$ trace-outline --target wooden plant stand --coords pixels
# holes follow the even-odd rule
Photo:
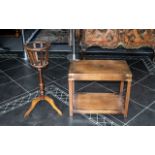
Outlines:
[[[45,100],[48,104],[52,106],[55,111],[60,115],[62,115],[62,112],[58,109],[53,100],[49,97],[44,95],[44,84],[42,76],[42,69],[46,67],[48,64],[48,50],[50,46],[49,43],[48,43],[44,41],[38,41],[34,42],[31,42],[25,45],[25,47],[27,54],[28,57],[31,65],[36,68],[38,69],[39,77],[39,78],[40,96],[39,96],[34,99],[33,100],[30,107],[25,114],[24,116],[26,119],[35,107],[41,100]]]

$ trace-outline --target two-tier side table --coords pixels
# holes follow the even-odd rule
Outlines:
[[[132,79],[132,74],[126,61],[120,60],[81,60],[77,61],[72,61],[70,65],[68,78],[69,84],[69,115],[72,117],[74,113],[96,114],[123,114],[126,118],[128,114],[128,109],[130,96],[130,92]],[[118,93],[90,93],[84,92],[86,93],[75,92],[75,81],[115,81],[120,82],[120,88]],[[125,82],[127,83],[126,88],[125,95],[123,95],[124,84]]]

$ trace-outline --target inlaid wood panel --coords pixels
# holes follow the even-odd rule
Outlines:
[[[83,48],[87,48],[93,46],[98,46],[108,48],[115,48],[117,47],[119,42],[118,31],[117,29],[86,29],[82,31],[82,40],[81,44]]]
[[[112,48],[110,49],[116,48],[119,46],[121,46],[125,48],[135,48],[146,47],[150,47],[154,48],[155,40],[155,30],[153,29],[85,29],[81,31],[81,42],[80,44],[83,50],[84,50],[89,47],[96,46],[98,46],[104,48]]]

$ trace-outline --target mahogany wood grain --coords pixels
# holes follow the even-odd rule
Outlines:
[[[124,82],[125,81],[121,81],[120,84],[120,95],[122,95],[123,94]]]
[[[75,113],[95,113],[112,114],[121,113],[125,115],[123,116],[127,118],[130,95],[131,84],[132,78],[132,74],[126,62],[127,61],[113,60],[80,60],[78,61],[72,61],[70,65],[68,78],[69,82],[69,108],[70,116],[72,117],[74,112]],[[119,95],[106,93],[75,93],[75,90],[74,85],[75,81],[120,81],[120,86]],[[124,85],[125,81],[127,84],[127,90],[124,98],[123,93]]]
[[[90,80],[101,81],[99,80],[108,81],[127,80],[131,78],[132,76],[131,72],[126,62],[126,61],[107,60],[106,60],[82,60],[78,61],[73,61],[70,66],[69,73],[69,78],[72,78],[76,80],[85,80],[92,81]]]
[[[111,113],[109,114],[123,113],[123,100],[122,96],[117,95],[112,93],[78,93],[75,98],[74,112],[86,113],[90,112],[88,113]]]
[[[70,116],[73,116],[73,110],[74,96],[74,81],[71,79],[70,78],[68,82],[69,84],[69,105],[70,109],[69,107],[69,112]]]

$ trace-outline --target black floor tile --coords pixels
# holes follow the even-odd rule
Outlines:
[[[53,125],[52,123],[53,126],[57,120],[58,116],[59,117],[55,111],[49,105],[49,104],[43,101],[41,101],[30,114],[29,117],[25,119],[24,116],[25,113],[28,109],[31,103],[28,104],[22,107],[8,113],[0,117],[0,125],[31,125],[29,126],[37,125],[41,122],[45,123],[44,124],[45,125],[49,125],[45,122],[48,120],[52,121]],[[10,117],[12,117],[15,119],[10,119]]]
[[[120,88],[120,82],[109,82],[106,81],[102,82],[97,82],[102,85],[106,88],[110,90],[115,92],[119,92]]]
[[[20,87],[15,83],[13,82],[9,82],[11,83],[7,83],[5,84],[0,86],[0,102],[2,102],[6,100],[10,99],[18,95],[20,95],[24,93],[26,93],[26,91]]]
[[[94,82],[88,81],[75,81],[75,90],[77,91],[81,91],[79,90],[83,89],[88,86],[92,84]]]
[[[146,110],[143,112],[128,124],[128,125],[133,126],[155,126],[155,112],[153,112],[149,110]]]
[[[68,110],[67,109],[67,113],[64,113],[63,111],[63,116],[52,116],[52,114],[49,118],[48,116],[48,119],[41,121],[37,123],[37,126],[52,126],[50,125],[59,126],[93,126],[91,122],[90,122],[85,118],[81,115],[79,113],[79,115],[77,114],[73,116],[75,117],[71,118],[70,118],[68,114]],[[55,120],[53,119],[54,117],[55,119]]]
[[[105,116],[105,114],[101,116],[105,117],[104,116],[110,120],[111,121],[115,123],[114,126],[123,126],[125,122],[125,120],[123,120],[123,115],[117,115],[119,114],[113,115],[115,114],[111,115],[106,114]],[[119,118],[116,117],[121,117]],[[110,123],[106,123],[108,124]],[[108,126],[109,126],[110,125],[108,125]]]
[[[135,84],[131,89],[131,99],[132,99],[138,103],[144,106],[147,106],[155,100],[155,96],[154,91],[152,91],[149,89],[139,84]]]
[[[12,79],[16,80],[23,77],[36,73],[36,70],[34,69],[29,68],[24,65],[21,65],[20,67],[12,69],[6,71],[4,72],[12,78]]]
[[[130,67],[133,77],[132,76],[133,82],[136,82],[141,79],[148,75],[148,73],[141,71],[131,67],[131,69]]]
[[[0,69],[3,70],[7,70],[18,67],[22,65],[22,63],[21,63],[15,59],[10,59],[8,60],[4,61],[6,62],[1,61],[3,62],[0,62]]]
[[[134,68],[136,68],[143,71],[143,72],[147,72],[148,74],[148,71],[143,62],[141,61],[137,61],[139,62],[132,64],[134,65],[130,65]]]
[[[7,58],[0,58],[0,62],[3,62],[10,59]]]
[[[18,58],[19,59],[15,59],[18,61],[27,66],[31,68],[31,67],[30,63],[28,59],[27,60]],[[33,68],[33,67],[32,66],[32,68]]]
[[[54,100],[59,109],[62,111],[63,115],[61,116],[58,115],[49,104],[45,103],[47,102],[42,101],[38,104],[32,112],[27,119],[24,119],[24,114],[28,108],[29,108],[30,104],[28,104],[24,106],[6,114],[0,117],[0,125],[11,126],[9,125],[20,126],[55,126],[78,125],[78,126],[83,125],[81,126],[91,125],[91,123],[83,117],[81,115],[77,115],[72,119],[69,118],[68,106],[62,103],[58,100],[56,98],[52,97]],[[13,119],[10,119],[10,117],[13,117]]]
[[[66,89],[68,89],[68,76],[66,76],[62,78],[55,81],[57,83]]]
[[[129,106],[128,114],[127,118],[123,118],[125,117],[121,114],[122,115],[113,115],[109,116],[110,119],[115,122],[117,120],[118,120],[123,123],[121,124],[124,125],[133,118],[135,118],[133,117],[144,109],[144,107],[140,106],[139,105],[134,103],[135,102],[130,101]]]
[[[75,81],[75,91],[80,91],[81,89],[85,89],[83,88],[90,86],[88,85],[92,85],[93,82],[85,81]],[[63,78],[55,81],[55,82],[62,86],[64,88],[68,90],[68,76],[66,76]],[[97,83],[96,85],[98,85]]]
[[[130,59],[131,60],[126,60],[129,66],[131,66],[131,65],[136,63],[140,60],[136,60]]]
[[[22,106],[24,107],[18,108],[12,111],[1,116],[0,117],[0,126],[21,126],[28,125],[28,124],[24,119],[24,113],[26,109],[26,106]],[[13,119],[10,119],[11,118]]]
[[[122,127],[123,123],[124,122],[120,122],[120,120],[114,119],[111,117],[110,116],[112,115],[100,114],[87,114],[84,116],[88,118],[87,119],[91,122],[93,123],[91,124],[102,126],[117,126],[121,125]]]
[[[59,64],[66,69],[68,72],[69,70],[70,62],[66,62],[62,64]]]
[[[51,61],[49,61],[49,63],[44,70],[49,70],[56,67],[58,64],[55,63]]]
[[[50,58],[49,61],[56,64],[62,64],[66,62],[69,62],[69,60],[65,58]]]
[[[67,70],[66,70],[63,68],[59,66],[56,66],[55,68],[47,70],[44,71],[46,72],[44,72],[46,76],[50,78],[52,80],[56,80],[61,79],[65,76],[67,76],[67,72],[68,74]]]
[[[32,75],[24,77],[18,80],[15,81],[18,83],[28,91],[31,91],[40,87],[39,86],[38,74],[32,74]],[[52,81],[48,79],[44,76],[43,75],[43,79],[45,83],[45,87],[48,86],[49,83],[52,82]]]
[[[68,122],[70,123],[67,123],[71,126],[95,126],[95,124],[91,122],[87,119],[82,116],[83,115],[78,114],[74,114],[73,118],[68,118]]]
[[[93,82],[89,84],[80,89],[77,89],[79,93],[80,92],[90,92],[94,93],[92,92],[97,93],[104,93],[113,92],[107,89],[101,85],[97,84],[99,83]]]
[[[3,84],[7,83],[13,81],[11,80],[4,74],[0,72],[0,85]]]
[[[44,122],[44,126],[45,125],[48,125],[46,124],[45,123],[45,122],[50,121],[48,122],[53,121],[51,122],[55,124],[61,117],[60,114],[59,116],[55,110],[53,110],[53,109],[47,102],[43,101],[41,101],[35,108],[30,115],[27,121],[29,122],[33,122],[37,124],[40,122]],[[63,107],[61,106],[60,108],[60,101],[58,102],[55,98],[51,97],[54,99],[55,103],[59,109],[63,112],[65,108],[66,108],[64,104],[63,103]],[[26,110],[30,107],[29,106],[28,104],[25,110]],[[64,115],[62,116],[64,117],[66,116]]]
[[[155,101],[154,99],[154,104],[153,104],[148,108],[151,110],[155,112]]]
[[[143,112],[144,108],[149,105],[155,101],[155,94],[154,96],[155,86],[153,82],[155,79],[155,75],[149,75],[142,61],[136,60],[127,60],[128,64],[131,66],[131,70],[133,74],[133,78],[134,82],[140,81],[137,83],[133,83],[131,90],[131,100],[129,106],[129,113],[127,119],[124,119],[123,115],[104,115],[109,119],[119,125],[125,125],[129,120],[129,124],[126,125],[155,125],[154,116],[155,118],[155,104],[154,104],[148,108],[150,109]],[[10,112],[6,114],[0,116],[0,125],[12,125],[31,126],[35,125],[40,126],[55,126],[64,126],[68,125],[72,126],[92,126],[93,124],[87,119],[83,116],[79,114],[74,115],[73,119],[69,118],[68,106],[63,103],[59,100],[53,97],[52,97],[57,105],[63,112],[63,116],[61,117],[46,103],[43,101],[39,104],[31,114],[29,118],[25,120],[23,116],[26,111],[30,105],[30,103],[24,106]],[[15,59],[5,60],[0,59],[0,69],[5,71],[8,75],[14,79],[24,88],[29,91],[33,90],[38,89],[39,85],[37,72],[34,68],[30,66],[29,62],[21,59],[19,61]],[[60,89],[65,90],[68,94],[68,72],[70,61],[64,58],[53,58],[49,60],[49,64],[46,69],[43,70],[43,73],[46,87],[54,81]],[[95,82],[89,81],[77,82],[76,80],[75,85],[76,91],[83,92],[119,92],[119,82]],[[3,102],[14,97],[26,93],[25,90],[5,76],[3,72],[0,75],[0,102]],[[138,114],[137,118],[135,116]]]
[[[150,88],[154,91],[155,91],[155,75],[149,75],[149,76],[140,82],[140,84],[142,84]]]
[[[81,89],[85,89],[83,88],[90,86],[88,85],[92,85],[93,82],[83,81],[75,81],[75,91],[80,91]],[[63,87],[64,88],[68,90],[68,76],[67,76],[63,78],[55,81],[57,83]]]

